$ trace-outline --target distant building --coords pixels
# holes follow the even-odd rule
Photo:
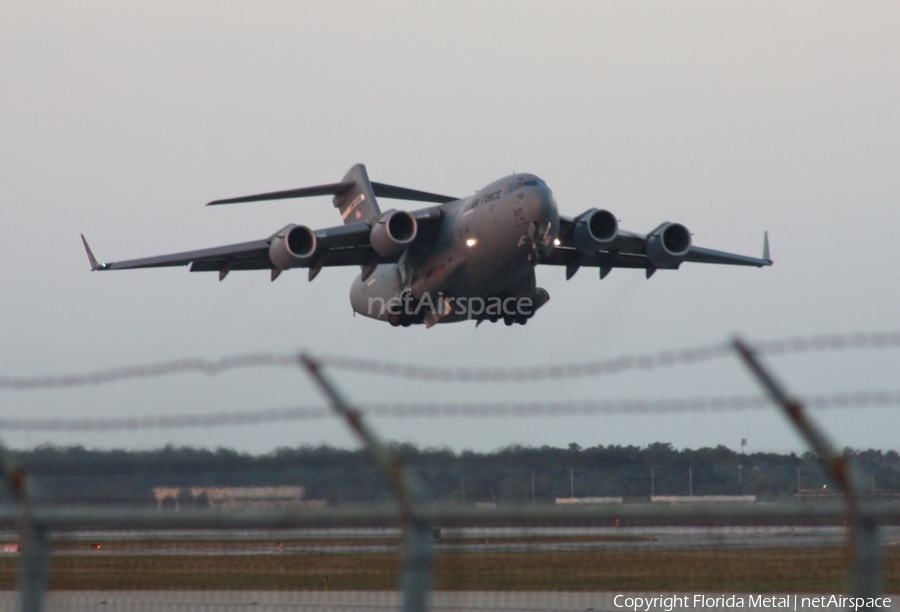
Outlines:
[[[801,489],[793,496],[800,501],[836,501],[844,499],[844,495],[840,490],[832,489]],[[872,490],[861,490],[858,494],[859,499],[869,501],[877,501],[881,502],[890,501],[896,501],[900,500],[900,490],[894,489],[882,489]]]
[[[172,499],[177,509],[183,504],[227,510],[238,509],[280,509],[306,507],[320,507],[328,505],[325,500],[304,500],[305,487],[280,486],[278,487],[192,487],[188,488],[158,487],[153,489],[155,499],[160,510],[167,500]]]
[[[569,497],[567,498],[556,498],[555,503],[558,505],[587,505],[610,504],[623,504],[623,497]]]
[[[652,496],[650,500],[653,503],[667,503],[671,505],[690,504],[752,504],[756,502],[756,495],[706,495],[704,496]]]
[[[153,489],[154,496],[159,510],[167,499],[172,499],[176,506],[178,506],[179,496],[181,489],[176,487],[157,487]]]

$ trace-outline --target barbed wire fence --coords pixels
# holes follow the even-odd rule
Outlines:
[[[437,383],[462,384],[516,383],[607,376],[634,371],[643,372],[662,368],[696,365],[734,357],[734,350],[728,342],[660,352],[621,356],[604,360],[519,367],[436,367],[333,355],[315,357],[328,370]],[[741,395],[649,399],[462,402],[382,402],[361,404],[360,408],[367,416],[396,418],[560,416],[611,414],[649,414],[767,410],[771,404],[763,394]],[[175,415],[152,415],[109,418],[0,418],[0,431],[74,431],[79,432],[154,429],[202,428],[325,419],[333,416],[329,408],[318,404],[235,411],[180,412]],[[0,391],[28,391],[70,389],[193,373],[213,376],[244,369],[299,368],[298,354],[272,352],[235,355],[216,360],[196,358],[114,368],[85,373],[48,376],[0,376]],[[768,357],[900,347],[900,331],[806,336],[752,343],[754,353]],[[811,409],[838,409],[900,406],[900,389],[842,391],[798,396]]]
[[[358,405],[365,416],[399,418],[439,418],[450,417],[481,418],[633,414],[714,413],[770,409],[771,403],[764,395],[736,395],[732,396],[697,397],[686,398],[562,401],[483,402],[387,402]],[[298,406],[252,410],[104,418],[0,418],[0,432],[80,432],[135,431],[150,429],[165,429],[208,428],[326,419],[333,418],[332,412],[321,406]],[[858,409],[900,405],[900,390],[889,390],[841,392],[797,396],[805,405],[813,409]]]
[[[440,367],[401,363],[364,358],[328,355],[317,355],[316,360],[328,369],[346,372],[442,383],[533,382],[618,374],[630,371],[644,371],[680,365],[693,365],[734,357],[734,349],[729,342],[687,348],[574,363],[546,364],[523,367]],[[127,366],[86,373],[49,376],[0,376],[0,390],[47,390],[93,386],[134,379],[151,378],[187,373],[216,375],[239,369],[264,368],[299,368],[297,353],[256,352],[231,356],[216,360],[197,358],[175,360],[152,364]],[[763,356],[777,356],[873,349],[887,349],[900,347],[900,331],[818,335],[754,342],[750,344],[756,353]]]
[[[310,509],[287,512],[183,512],[173,515],[118,509],[43,509],[34,505],[27,488],[27,473],[4,454],[1,467],[19,510],[0,509],[0,523],[18,522],[23,550],[18,572],[21,607],[25,610],[43,610],[47,601],[48,533],[102,525],[108,528],[272,528],[400,524],[406,533],[399,596],[391,605],[403,605],[404,610],[422,610],[428,608],[434,559],[430,525],[559,523],[580,524],[631,516],[667,524],[687,520],[732,522],[739,519],[808,518],[817,513],[827,519],[852,520],[852,594],[871,600],[881,591],[881,557],[876,526],[900,519],[896,506],[872,508],[860,503],[857,485],[845,477],[845,506],[815,510],[805,507],[771,509],[638,507],[588,508],[516,507],[502,509],[459,507],[431,508],[423,505],[402,467],[373,435],[361,437],[390,482],[395,482],[395,507],[321,511]],[[298,421],[329,418],[337,412],[357,431],[369,416],[398,418],[560,416],[610,414],[717,412],[766,409],[771,403],[773,388],[764,389],[766,394],[654,399],[506,402],[384,402],[351,408],[327,379],[317,378],[332,406],[300,406],[239,411],[108,418],[0,418],[0,431],[72,432],[199,428]],[[307,368],[309,372],[338,371],[436,383],[478,384],[575,379],[709,363],[736,356],[734,343],[724,343],[590,361],[518,367],[437,367],[340,356],[307,357],[282,353],[248,353],[215,360],[185,359],[80,373],[45,376],[0,376],[0,391],[16,392],[70,389],[190,373],[213,375],[251,368]],[[900,347],[900,331],[822,335],[771,340],[744,345],[744,354],[757,358],[830,352],[890,349]],[[789,415],[798,406],[820,409],[843,409],[900,405],[900,390],[880,389],[811,395],[781,402]],[[832,461],[838,479],[845,468]],[[811,445],[814,452],[823,453],[826,447]]]

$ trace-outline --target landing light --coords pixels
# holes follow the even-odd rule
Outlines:
[[[466,244],[468,247],[472,247],[477,244],[477,240],[474,238],[470,238],[466,240]]]
[[[561,244],[561,242],[559,238],[557,238],[553,240],[554,247],[555,246],[560,246]]]

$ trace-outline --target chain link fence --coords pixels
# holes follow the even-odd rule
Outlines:
[[[7,493],[0,506],[0,609],[21,610],[626,610],[818,608],[891,608],[887,593],[900,593],[900,503],[877,496],[862,483],[847,455],[838,453],[805,411],[805,406],[849,407],[900,403],[900,392],[879,390],[794,399],[775,380],[759,358],[790,353],[900,347],[900,332],[799,338],[748,345],[740,342],[588,363],[505,369],[432,368],[330,357],[263,354],[237,356],[218,361],[186,360],[85,374],[33,378],[0,377],[0,389],[25,391],[74,387],[191,371],[209,374],[247,367],[303,367],[330,404],[246,412],[105,419],[0,419],[0,430],[124,431],[147,428],[183,428],[327,418],[337,414],[356,435],[368,454],[351,459],[335,455],[324,477],[332,486],[324,496],[298,482],[310,474],[309,457],[250,467],[219,449],[215,469],[172,452],[167,464],[136,466],[126,452],[99,467],[89,455],[65,454],[65,462],[41,464],[37,450],[26,463],[5,452],[2,464]],[[804,501],[798,466],[796,498],[771,502],[747,495],[657,494],[670,465],[651,472],[646,494],[576,498],[572,471],[571,490],[534,496],[540,476],[531,471],[530,499],[521,473],[507,500],[492,499],[456,473],[452,495],[434,496],[430,486],[446,476],[434,462],[418,464],[382,441],[367,424],[367,415],[410,417],[553,415],[760,409],[772,402],[781,407],[807,442],[819,475],[840,488],[836,495],[810,489]],[[482,384],[509,380],[595,376],[711,361],[740,353],[766,395],[655,400],[564,402],[384,404],[357,409],[326,376],[330,368],[439,382]],[[165,484],[130,496],[128,483],[143,482],[149,474]],[[361,482],[341,481],[349,471],[366,475]],[[261,468],[266,471],[265,486],[258,485]]]

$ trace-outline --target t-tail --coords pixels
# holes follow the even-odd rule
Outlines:
[[[334,206],[339,209],[342,218],[345,224],[368,221],[378,218],[381,213],[377,202],[372,184],[369,179],[365,166],[361,164],[355,164],[343,177],[341,184],[349,187],[337,193],[333,199]]]
[[[341,182],[218,200],[212,201],[207,205],[217,205],[298,198],[328,195],[334,195],[333,202],[340,212],[345,224],[360,222],[372,223],[382,215],[375,196],[404,200],[441,203],[449,202],[458,199],[454,197],[370,181],[365,167],[362,163],[352,166]]]

